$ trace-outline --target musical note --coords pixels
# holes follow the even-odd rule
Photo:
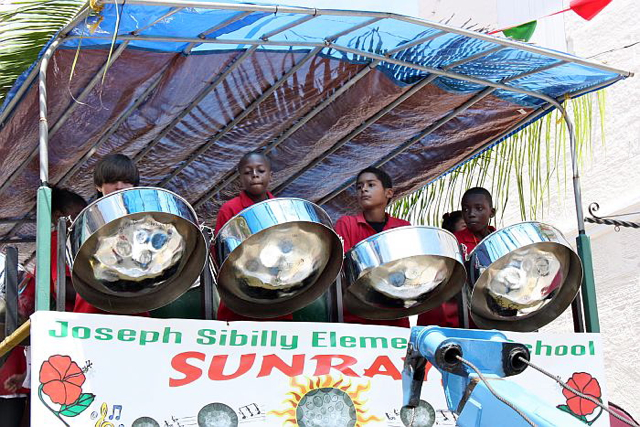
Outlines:
[[[386,417],[387,415],[388,420],[393,421],[397,420],[400,416],[400,412],[396,409],[394,409],[392,413],[392,414],[385,412]]]
[[[243,420],[247,418],[248,417],[244,414],[243,409],[243,408],[247,408],[245,407],[244,406],[239,408],[239,411],[241,415]]]
[[[107,418],[108,411],[108,407],[107,403],[103,402],[100,408],[100,417],[97,422],[96,421],[95,427],[114,427],[114,426],[111,422],[105,421],[106,416]]]
[[[238,410],[241,416],[241,421],[246,420],[249,416],[249,418],[253,418],[259,416],[260,416],[264,417],[265,415],[260,409],[258,405],[255,403],[250,403],[250,404],[243,406],[239,407]],[[244,413],[247,411],[248,415]]]
[[[120,411],[119,412],[115,419],[118,420],[120,419],[122,411],[122,406],[120,405],[114,405],[112,408],[112,413],[109,417],[109,420],[113,420],[116,410]]]
[[[98,414],[96,411],[93,411],[90,416],[91,420],[93,420],[97,418]]]

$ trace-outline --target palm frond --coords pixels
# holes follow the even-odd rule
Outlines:
[[[572,178],[567,130],[561,115],[554,111],[445,175],[392,204],[389,209],[392,215],[409,220],[414,224],[440,226],[442,215],[447,212],[460,209],[460,200],[465,190],[474,186],[484,186],[492,193],[498,213],[496,221],[501,222],[512,190],[509,184],[516,184],[521,220],[542,219],[546,208],[551,205],[551,184],[555,181],[558,189],[564,189],[556,196],[562,198],[568,190],[567,182]],[[573,118],[576,130],[578,159],[581,166],[592,160],[592,128],[596,110],[599,117],[602,141],[604,145],[604,126],[605,96],[603,90],[569,101],[568,111]]]
[[[2,4],[0,11],[0,104],[2,103],[8,92],[18,77],[35,61],[43,47],[47,44],[54,34],[64,27],[74,18],[85,3],[85,0],[19,0]]]

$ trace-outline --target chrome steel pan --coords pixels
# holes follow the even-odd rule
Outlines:
[[[578,292],[582,279],[582,263],[560,231],[552,226],[537,222],[524,222],[501,229],[484,238],[470,254],[469,281],[465,288],[471,307],[471,315],[475,323],[480,327],[525,332],[533,331],[556,319],[570,304]]]
[[[197,217],[190,205],[182,197],[164,189],[148,187],[136,187],[112,193],[92,203],[79,214],[69,229],[68,250],[72,266],[73,285],[79,294],[89,303],[106,311],[118,313],[136,313],[158,308],[176,299],[190,288],[203,269],[207,252],[205,239],[197,223]]]
[[[384,231],[360,242],[348,251],[345,257],[345,270],[347,286],[345,294],[345,304],[351,313],[368,319],[394,319],[422,313],[436,307],[459,292],[465,280],[463,257],[456,239],[452,234],[443,229],[423,226],[407,226]]]
[[[343,252],[341,241],[332,228],[331,220],[324,210],[309,201],[295,198],[275,198],[258,203],[242,211],[223,226],[216,237],[215,243],[219,265],[217,285],[221,298],[230,309],[240,314],[258,318],[268,318],[288,314],[309,304],[322,295],[337,277],[341,267]]]

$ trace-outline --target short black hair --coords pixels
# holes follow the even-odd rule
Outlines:
[[[387,173],[381,169],[374,167],[367,167],[359,172],[356,178],[356,183],[362,174],[369,173],[374,174],[378,180],[382,183],[384,189],[388,189],[393,188],[393,184],[391,178]]]
[[[443,214],[442,219],[442,228],[452,233],[456,230],[454,228],[456,223],[462,219],[463,219],[462,212],[463,211],[458,210]]]
[[[488,201],[491,208],[492,207],[493,209],[493,199],[491,193],[486,189],[482,187],[474,187],[465,191],[463,195],[462,200],[466,197],[470,195],[481,195],[485,197]]]
[[[52,197],[51,208],[52,212],[58,212],[64,216],[68,215],[77,210],[84,209],[87,205],[87,203],[83,197],[73,191],[55,186],[51,188],[52,192]]]
[[[110,183],[123,182],[138,186],[140,181],[139,171],[134,161],[124,154],[109,154],[101,159],[96,165],[94,172],[94,184],[99,187],[106,183]]]
[[[250,158],[254,156],[258,156],[265,160],[265,162],[268,166],[270,170],[271,168],[271,161],[267,155],[257,150],[253,150],[244,154],[239,161],[237,165],[237,168],[239,172],[243,164],[247,162]]]

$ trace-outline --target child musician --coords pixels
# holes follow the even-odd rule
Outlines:
[[[354,216],[343,216],[336,223],[335,230],[343,239],[345,252],[361,241],[382,231],[404,226],[411,225],[408,221],[392,217],[386,213],[386,208],[393,196],[392,180],[388,174],[381,169],[370,167],[361,171],[356,177],[356,197],[362,212]],[[345,323],[360,323],[410,327],[408,318],[404,318],[392,320],[374,320],[362,318],[349,313],[345,307],[344,318]]]

